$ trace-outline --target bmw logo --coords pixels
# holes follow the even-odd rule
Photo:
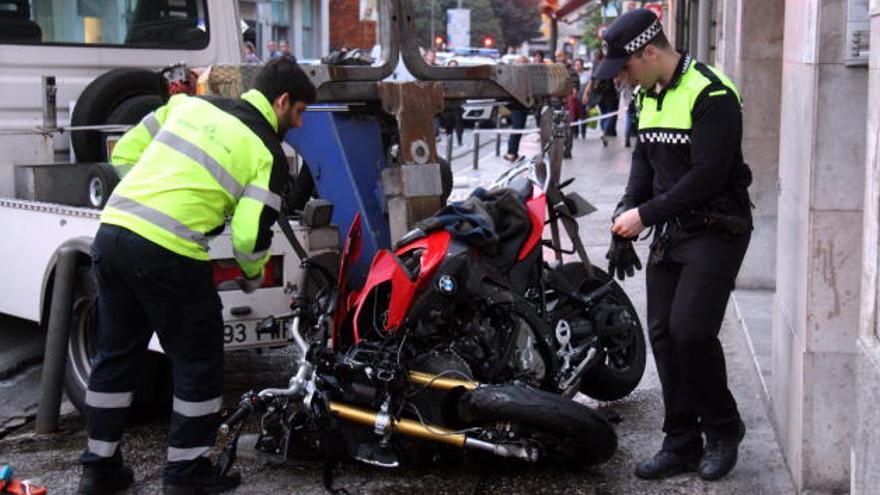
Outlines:
[[[442,275],[437,281],[437,289],[442,293],[447,295],[451,294],[455,292],[457,288],[457,284],[454,278],[448,275]]]

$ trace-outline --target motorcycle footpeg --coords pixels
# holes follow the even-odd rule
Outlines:
[[[366,464],[388,468],[394,468],[400,465],[398,457],[392,450],[380,447],[380,446],[368,443],[363,443],[358,446],[357,452],[354,456],[355,459]]]

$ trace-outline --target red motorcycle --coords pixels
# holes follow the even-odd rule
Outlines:
[[[285,388],[271,388],[244,394],[237,410],[222,423],[221,432],[240,431],[241,422],[252,413],[261,414],[261,430],[256,449],[290,458],[353,459],[373,465],[392,467],[455,451],[469,451],[525,461],[580,466],[606,462],[616,450],[617,437],[606,417],[566,396],[580,389],[611,398],[634,388],[627,366],[641,374],[644,366],[644,342],[634,310],[622,290],[599,271],[582,262],[562,264],[555,268],[544,262],[541,245],[564,252],[560,245],[541,241],[545,216],[564,211],[568,216],[563,224],[570,234],[575,217],[589,210],[585,201],[571,194],[561,200],[566,210],[555,207],[553,177],[542,158],[523,160],[490,191],[478,191],[472,200],[443,211],[405,237],[394,251],[380,251],[375,257],[363,288],[348,291],[350,268],[360,255],[360,219],[356,217],[347,235],[337,273],[318,260],[304,257],[290,315],[263,322],[267,330],[290,332],[298,350],[296,371]],[[228,470],[235,458],[236,432],[219,460],[220,472]],[[585,381],[602,375],[626,384],[591,388]],[[281,222],[285,235],[292,239],[292,231]]]
[[[477,380],[487,383],[517,382],[570,397],[578,391],[605,402],[626,397],[638,384],[645,370],[645,344],[642,326],[627,294],[607,273],[591,265],[580,238],[576,219],[596,210],[577,194],[562,192],[574,179],[558,186],[560,160],[554,156],[556,139],[549,142],[543,155],[520,160],[487,190],[477,189],[467,201],[452,204],[408,233],[393,251],[381,250],[374,258],[363,289],[349,295],[337,314],[338,332],[333,342],[344,348],[366,340],[380,340],[392,335],[406,335],[421,353],[438,352],[456,356]],[[560,240],[560,226],[566,230],[573,249],[564,249]],[[551,239],[543,240],[545,223],[550,225]],[[579,256],[575,261],[563,263],[563,254]],[[552,264],[545,259],[545,251],[556,255]]]

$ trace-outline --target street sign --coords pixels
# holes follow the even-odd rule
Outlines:
[[[450,48],[464,48],[470,46],[470,9],[447,9],[447,26],[448,44]]]

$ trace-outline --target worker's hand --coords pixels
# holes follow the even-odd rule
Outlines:
[[[616,217],[612,226],[611,231],[619,236],[626,238],[635,238],[646,228],[642,222],[637,208],[633,208]]]
[[[248,278],[240,277],[236,279],[236,282],[242,291],[247,294],[253,293],[255,290],[261,286],[263,277],[262,276],[262,272],[253,278]]]
[[[616,276],[621,281],[628,277],[634,276],[636,270],[641,270],[642,266],[640,261],[632,245],[632,239],[624,238],[615,234],[612,238],[611,244],[605,258],[608,259],[608,272],[612,277]]]

